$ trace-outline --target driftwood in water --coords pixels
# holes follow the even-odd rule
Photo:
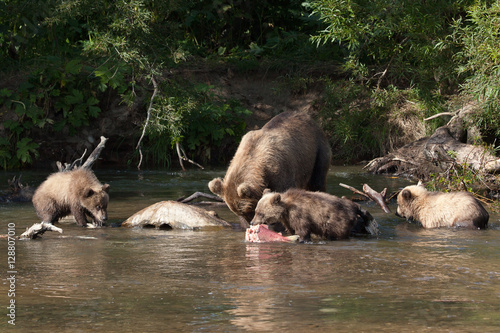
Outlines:
[[[63,230],[49,223],[43,222],[39,223],[36,223],[30,227],[26,229],[24,233],[19,236],[19,239],[34,239],[39,237],[44,233],[47,231],[55,231],[61,233],[63,232]]]
[[[0,202],[27,202],[31,201],[34,193],[35,189],[27,185],[23,185],[21,182],[21,175],[18,177],[14,176],[12,180],[8,180],[9,190],[4,194],[0,194]]]
[[[380,206],[385,213],[391,213],[390,209],[389,208],[386,204],[386,196],[387,188],[385,188],[379,193],[372,189],[368,184],[364,184],[363,187],[363,191],[374,201]]]
[[[91,169],[96,160],[99,158],[101,151],[105,148],[105,144],[108,139],[103,136],[100,137],[100,142],[82,165],[82,161],[85,156],[87,151],[85,150],[82,156],[71,163],[71,164],[67,163],[63,164],[58,161],[56,163],[59,171],[68,171],[72,170],[76,168],[80,168]]]
[[[453,137],[448,126],[442,126],[436,130],[432,136],[421,139],[406,145],[393,152],[381,157],[375,159],[368,163],[364,168],[373,173],[385,173],[408,174],[421,179],[428,179],[430,174],[446,171],[452,164],[467,165],[474,170],[488,173],[492,173],[500,171],[500,159],[495,156],[483,147],[460,142]]]
[[[130,217],[122,223],[122,227],[138,227],[153,226],[157,228],[180,229],[184,229],[191,230],[208,227],[230,227],[229,223],[217,217],[215,212],[207,210],[194,206],[175,201],[162,201],[145,208]]]
[[[378,204],[385,213],[391,213],[391,211],[387,205],[386,202],[386,196],[387,188],[385,188],[379,193],[372,189],[369,185],[365,184],[363,186],[363,192],[362,192],[351,186],[341,183],[339,185],[352,191],[357,194],[361,195],[371,200]]]
[[[406,174],[418,179],[428,180],[430,175],[445,172],[456,165],[467,167],[490,178],[490,174],[500,171],[500,159],[493,154],[484,147],[472,144],[481,136],[480,130],[474,124],[474,117],[478,110],[478,105],[472,102],[453,112],[444,112],[425,119],[424,122],[437,117],[451,117],[446,126],[439,127],[430,137],[423,138],[408,144],[382,157],[377,158],[369,162],[364,168],[371,172],[378,173]]]
[[[222,199],[218,196],[201,192],[196,192],[191,195],[187,197],[183,197],[179,198],[175,201],[185,203],[190,203],[195,200],[199,198],[205,198],[214,201],[200,201],[192,203],[192,204],[197,205],[205,205],[212,206],[221,205],[226,206],[226,205]]]

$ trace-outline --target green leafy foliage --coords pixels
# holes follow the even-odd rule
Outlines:
[[[474,170],[467,164],[451,163],[450,167],[445,172],[437,174],[432,174],[430,181],[425,185],[429,190],[436,191],[467,191],[473,193],[477,191],[476,186],[483,181],[483,177],[481,173],[476,170]]]
[[[420,124],[424,116],[433,111],[436,106],[432,104],[436,98],[430,101],[423,97],[418,89],[411,89],[401,90],[393,86],[382,89],[371,90],[364,85],[358,83],[354,80],[344,81],[334,81],[327,79],[325,83],[324,101],[319,108],[319,112],[336,156],[341,161],[345,161],[349,163],[370,159],[374,156],[382,156],[392,150],[394,142],[401,141],[419,130],[425,135],[426,126],[420,125],[420,129],[412,128],[415,123]],[[432,130],[431,125],[426,125]],[[410,134],[404,133],[409,130]]]
[[[119,1],[67,0],[7,1],[0,2],[0,73],[22,73],[22,83],[0,85],[0,110],[3,136],[0,142],[0,167],[7,168],[28,165],[37,157],[36,133],[43,130],[73,135],[103,113],[105,97],[120,96],[123,102],[132,105],[138,96],[147,100],[151,76],[163,81],[161,92],[154,101],[153,115],[147,133],[151,159],[162,165],[168,165],[173,144],[182,143],[191,153],[205,160],[214,159],[214,146],[223,145],[230,138],[236,141],[243,132],[246,111],[235,101],[222,97],[212,85],[175,81],[171,76],[172,70],[186,62],[193,67],[201,62],[212,63],[246,73],[264,66],[277,70],[289,77],[294,93],[301,93],[318,82],[303,73],[312,67],[326,76],[334,74],[340,83],[327,80],[324,112],[325,126],[334,133],[333,141],[347,148],[346,155],[366,158],[385,152],[384,139],[393,129],[386,124],[392,117],[386,113],[403,98],[424,106],[426,116],[441,111],[447,95],[455,93],[461,83],[463,94],[473,96],[479,101],[484,111],[475,121],[492,137],[498,137],[500,131],[499,106],[499,1],[452,0],[415,2],[386,0],[379,1],[357,0],[262,1],[202,0],[174,1],[133,0]],[[334,62],[335,70],[324,69],[323,62]],[[337,63],[345,70],[341,74],[337,69]]]
[[[482,111],[475,120],[476,124],[480,126],[485,132],[489,132],[496,137],[500,137],[500,38],[500,5],[499,1],[493,1],[490,5],[484,4],[472,6],[469,10],[469,19],[465,25],[460,21],[455,22],[456,33],[453,37],[455,41],[463,45],[463,50],[455,55],[460,65],[457,70],[466,77],[462,90],[463,94],[473,96],[482,107]]]
[[[452,89],[457,82],[453,75],[453,63],[448,60],[457,49],[454,44],[448,44],[446,48],[435,48],[436,44],[444,39],[451,31],[450,21],[464,13],[466,6],[474,2],[472,0],[420,1],[414,2],[386,0],[381,1],[359,0],[317,0],[308,2],[314,13],[321,16],[321,20],[326,24],[326,28],[317,32],[312,38],[318,45],[326,43],[339,43],[345,47],[346,57],[344,68],[353,73],[358,79],[385,86],[390,84],[407,87],[415,85],[422,89]]]
[[[199,160],[205,162],[212,161],[212,148],[221,146],[224,140],[230,137],[240,137],[244,132],[246,126],[245,117],[251,113],[237,102],[219,97],[214,86],[205,84],[190,85],[186,82],[165,82],[161,88],[161,94],[155,101],[151,119],[147,128],[148,138],[145,148],[146,153],[156,164],[167,165],[170,160],[171,149],[178,143],[185,143],[190,152]]]
[[[31,137],[39,130],[59,132],[66,130],[69,135],[74,135],[79,128],[89,124],[89,119],[98,117],[101,111],[98,105],[99,101],[94,95],[98,90],[100,82],[98,78],[89,79],[89,67],[84,65],[78,58],[65,62],[62,58],[50,56],[40,61],[40,66],[27,76],[27,80],[21,83],[16,92],[4,88],[0,93],[0,102],[3,106],[4,112],[11,111],[11,119],[5,119],[3,123],[8,140],[8,144],[3,143],[3,148],[10,152],[8,156],[14,156],[18,158],[3,162],[4,166],[11,167],[31,164],[38,155],[38,144],[34,143]]]

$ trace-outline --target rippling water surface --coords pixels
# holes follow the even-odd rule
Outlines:
[[[172,231],[149,229],[140,230],[109,227],[92,230],[63,224],[63,235],[47,232],[41,240],[17,241],[15,252],[15,297],[9,296],[10,282],[5,277],[0,285],[0,329],[30,332],[266,332],[270,331],[309,332],[498,332],[500,321],[500,216],[491,213],[489,230],[477,231],[441,229],[427,230],[381,211],[375,204],[364,205],[380,223],[381,234],[377,237],[352,238],[345,241],[318,242],[314,244],[244,243],[244,234],[237,226],[237,218],[225,208],[218,208],[219,215],[235,225],[234,229],[215,231]],[[174,199],[198,191],[208,192],[207,181],[224,174],[223,170],[209,171],[172,172],[160,171],[96,171],[99,180],[112,184],[108,224],[119,223],[137,211],[155,202]],[[329,174],[328,193],[351,196],[351,192],[338,186],[344,183],[360,188],[366,182],[378,191],[387,186],[389,193],[410,183],[406,180],[365,174],[357,167],[333,167]],[[38,220],[30,203],[0,204],[0,234],[6,234],[9,223],[14,223],[18,235]],[[0,270],[8,278],[8,240],[0,239]],[[35,186],[45,179],[47,173],[25,173],[22,180]],[[15,326],[8,324],[9,302],[15,300]],[[0,177],[0,185],[6,182],[14,174],[2,173]]]

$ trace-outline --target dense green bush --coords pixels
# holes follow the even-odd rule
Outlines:
[[[244,108],[237,101],[224,99],[217,94],[214,86],[203,84],[197,84],[193,85],[189,82],[177,81],[165,81],[159,86],[160,91],[153,104],[150,123],[146,125],[148,136],[144,144],[144,150],[146,157],[146,161],[157,165],[168,166],[170,162],[175,145],[179,143],[187,148],[196,159],[203,163],[217,163],[222,161],[213,160],[214,155],[216,159],[222,157],[227,158],[227,154],[213,154],[212,148],[221,146],[224,139],[231,136],[236,140],[243,135],[246,126],[245,119],[251,112]]]
[[[0,90],[0,102],[5,110],[13,110],[12,114],[4,116],[3,125],[6,137],[0,143],[0,164],[3,168],[18,167],[32,162],[34,157],[38,156],[38,144],[33,141],[33,135],[40,131],[62,135],[63,130],[65,135],[74,135],[81,126],[88,125],[90,119],[98,117],[101,111],[98,105],[99,100],[95,97],[104,89],[98,77],[88,75],[93,71],[77,59],[66,61],[58,57],[51,56],[38,60],[38,67],[27,76],[27,80],[21,83],[16,90],[4,89]]]
[[[476,97],[484,111],[476,121],[493,136],[500,134],[498,56],[500,48],[498,38],[499,5],[497,1],[460,0],[414,2],[386,0],[380,1],[356,0],[263,1],[257,2],[221,0],[217,1],[195,0],[167,2],[147,0],[102,1],[82,0],[7,0],[0,3],[0,73],[6,78],[20,72],[25,79],[14,83],[0,81],[0,127],[5,135],[0,140],[0,167],[5,168],[28,165],[39,156],[35,133],[41,130],[73,134],[102,113],[104,96],[120,96],[124,102],[131,104],[137,96],[148,98],[153,77],[162,82],[160,93],[154,101],[153,116],[144,146],[153,160],[165,165],[173,145],[160,145],[160,137],[170,143],[180,143],[193,154],[207,161],[213,160],[213,146],[220,145],[228,137],[242,135],[246,111],[233,101],[221,99],[212,86],[197,86],[163,78],[164,74],[183,63],[199,63],[200,56],[209,63],[226,64],[239,71],[254,71],[263,64],[286,73],[299,87],[312,85],[306,67],[322,68],[323,61],[339,63],[346,72],[336,79],[351,81],[327,85],[325,100],[325,118],[338,117],[335,123],[325,123],[338,142],[364,158],[386,150],[382,142],[391,101],[397,104],[401,95],[423,104],[427,115],[440,111],[448,94],[455,94],[461,83],[463,94]],[[360,103],[359,108],[351,104],[356,97]]]
[[[469,8],[469,19],[464,23],[458,20],[455,24],[456,33],[454,41],[463,45],[463,50],[455,55],[459,65],[458,69],[465,79],[462,89],[463,94],[472,96],[478,101],[482,111],[476,118],[476,124],[480,126],[484,132],[488,132],[496,137],[500,137],[500,22],[500,4],[497,0],[490,5],[477,5]]]
[[[32,162],[38,155],[38,145],[33,140],[34,128],[50,131],[65,131],[71,136],[91,119],[99,116],[102,98],[111,90],[122,97],[124,102],[132,103],[138,94],[153,90],[145,85],[155,77],[160,79],[165,69],[171,68],[195,55],[222,57],[238,68],[254,68],[258,58],[265,53],[288,54],[299,43],[303,45],[309,44],[306,32],[318,24],[317,20],[311,19],[303,9],[300,1],[268,1],[253,3],[242,1],[208,1],[162,2],[147,0],[108,1],[70,0],[30,1],[8,0],[0,4],[0,71],[4,73],[23,71],[28,73],[28,79],[0,92],[3,114],[15,113],[12,119],[2,119],[7,138],[0,140],[0,164],[3,168],[16,167]],[[208,161],[213,156],[209,147],[220,144],[226,136],[241,136],[245,123],[243,117],[247,112],[232,100],[222,100],[205,87],[198,89],[166,80],[159,96],[154,102],[154,118],[146,132],[155,161],[165,164],[173,146],[159,144],[158,135],[170,142],[181,142],[190,151]],[[316,52],[311,47],[307,52]]]
[[[330,43],[338,43],[345,46],[346,52],[344,68],[354,74],[356,79],[378,86],[416,87],[430,90],[438,88],[450,91],[458,84],[454,75],[454,64],[449,59],[459,48],[451,44],[446,48],[435,48],[436,44],[443,41],[452,31],[451,22],[465,14],[465,9],[474,0],[418,1],[414,2],[387,0],[378,1],[362,0],[315,0],[308,3],[325,24],[326,28],[317,32],[312,39],[319,44]]]

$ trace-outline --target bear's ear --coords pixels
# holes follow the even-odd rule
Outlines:
[[[405,189],[404,189],[401,194],[404,199],[406,200],[410,200],[412,196],[411,192],[409,190]]]
[[[95,193],[93,189],[92,188],[88,188],[86,189],[85,189],[84,193],[84,197],[87,198],[91,196]]]
[[[263,195],[273,192],[268,188],[267,188],[263,191]]]
[[[244,183],[243,183],[238,186],[237,191],[239,197],[245,199],[249,199],[253,198],[258,197],[257,191],[251,187],[248,184]]]
[[[208,186],[211,192],[221,197],[222,197],[223,193],[223,182],[221,178],[216,178],[209,182]]]
[[[277,194],[273,197],[272,202],[274,204],[280,204],[281,202],[281,195],[279,194]]]
[[[110,186],[109,184],[105,184],[102,186],[102,190],[106,192],[107,194],[109,191]]]

